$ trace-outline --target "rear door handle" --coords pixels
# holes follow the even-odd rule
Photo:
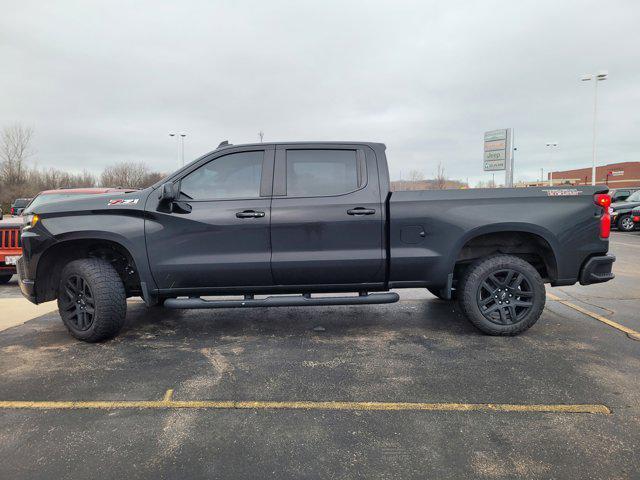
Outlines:
[[[265,213],[260,211],[248,210],[244,210],[246,211],[238,212],[236,213],[236,217],[239,218],[261,218],[265,216]]]
[[[347,210],[348,215],[353,215],[357,216],[362,215],[372,215],[376,213],[375,209],[369,209],[362,207],[358,207],[351,209]]]

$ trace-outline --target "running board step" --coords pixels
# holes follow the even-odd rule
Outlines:
[[[308,294],[303,295],[275,296],[270,296],[263,299],[255,299],[250,296],[246,296],[244,300],[205,300],[199,297],[193,298],[171,298],[164,301],[164,307],[172,309],[202,309],[225,308],[244,308],[267,307],[343,305],[381,304],[392,303],[399,301],[399,295],[394,292],[386,292],[388,293],[368,294],[361,294],[357,296],[331,297],[312,297]]]

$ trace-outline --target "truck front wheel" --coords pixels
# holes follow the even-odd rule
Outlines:
[[[66,265],[61,274],[58,293],[58,309],[63,322],[71,335],[78,339],[88,342],[96,342],[114,337],[120,330],[124,324],[126,313],[126,295],[123,283],[113,266],[104,260],[95,258],[88,258],[73,261]]]
[[[490,335],[516,335],[526,330],[536,323],[543,311],[546,293],[543,281],[536,269],[530,264],[518,257],[507,255],[497,255],[476,261],[470,266],[460,283],[459,296],[461,309],[468,319],[481,331]]]

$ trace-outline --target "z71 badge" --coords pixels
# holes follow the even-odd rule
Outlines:
[[[107,205],[109,206],[118,205],[134,205],[138,203],[139,199],[135,198],[136,199],[110,199]]]

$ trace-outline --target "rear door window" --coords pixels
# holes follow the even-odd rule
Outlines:
[[[291,149],[286,151],[286,176],[287,196],[301,197],[306,196],[327,196],[344,194],[357,190],[364,185],[366,176],[363,156],[359,155],[357,150],[321,149]]]

